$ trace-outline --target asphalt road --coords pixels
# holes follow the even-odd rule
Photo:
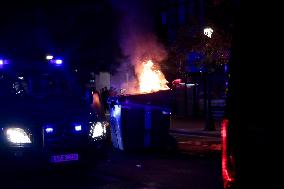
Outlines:
[[[219,154],[204,155],[199,153],[195,154],[191,154],[177,153],[173,154],[165,153],[130,153],[115,151],[111,150],[107,159],[98,163],[90,162],[88,170],[83,170],[77,167],[65,167],[61,169],[57,169],[41,173],[23,174],[15,174],[11,176],[1,176],[0,184],[0,189],[10,189],[15,188],[20,189],[27,188],[31,189],[35,188],[58,189],[139,189],[221,189],[221,163]]]

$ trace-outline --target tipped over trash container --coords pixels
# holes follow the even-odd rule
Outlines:
[[[111,134],[113,146],[118,149],[128,151],[134,151],[148,149],[162,149],[167,146],[168,141],[169,137],[169,130],[171,122],[171,111],[170,104],[171,100],[170,91],[162,91],[154,93],[133,95],[111,97],[107,100],[110,108],[110,116]]]

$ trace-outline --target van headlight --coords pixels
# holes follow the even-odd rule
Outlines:
[[[107,122],[89,122],[90,126],[90,130],[89,135],[95,142],[96,140],[104,138],[106,136],[106,132]]]
[[[31,137],[24,129],[20,128],[7,128],[6,131],[6,136],[8,141],[15,144],[25,144],[32,143],[31,141]]]

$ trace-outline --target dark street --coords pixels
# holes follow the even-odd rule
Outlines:
[[[93,161],[88,162],[86,168],[73,164],[65,166],[61,165],[46,168],[42,171],[34,171],[35,166],[33,162],[29,162],[28,169],[18,169],[22,172],[13,172],[9,174],[2,172],[1,179],[2,186],[9,189],[24,188],[47,188],[60,189],[64,188],[97,189],[174,189],[222,189],[221,164],[220,128],[218,126],[216,131],[203,131],[203,124],[202,120],[198,121],[173,118],[171,125],[171,137],[176,140],[176,150],[168,150],[159,152],[155,151],[144,151],[130,152],[119,150],[109,146],[108,150],[107,157],[102,160],[97,162]],[[5,170],[9,169],[8,165]]]
[[[151,153],[127,153],[115,151],[112,151],[108,159],[99,163],[93,169],[86,171],[82,171],[75,167],[62,170],[54,170],[47,173],[45,172],[41,174],[35,173],[23,176],[11,177],[2,181],[5,187],[10,189],[15,188],[51,188],[55,189],[64,188],[97,189],[169,189],[197,189],[201,188],[212,189],[217,189],[221,188],[221,173],[220,156],[215,154],[203,156],[202,154],[190,154],[178,153],[174,155]]]

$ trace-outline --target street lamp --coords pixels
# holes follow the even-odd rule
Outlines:
[[[214,31],[211,27],[208,27],[204,28],[204,29],[203,33],[204,31],[204,35],[205,35],[210,38],[211,38],[212,34]]]

